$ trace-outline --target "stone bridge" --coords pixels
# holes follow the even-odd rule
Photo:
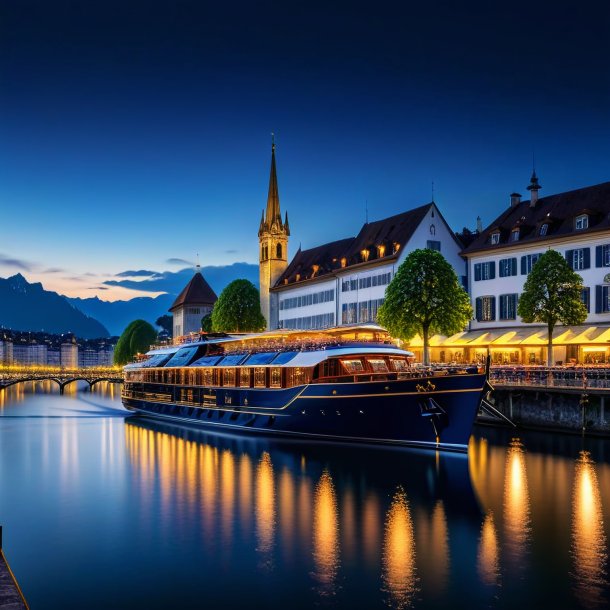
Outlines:
[[[66,386],[73,382],[80,381],[86,381],[91,389],[96,384],[103,381],[114,383],[123,383],[123,374],[121,370],[113,367],[103,368],[90,368],[66,369],[47,367],[12,367],[0,367],[0,391],[7,387],[21,383],[28,382],[44,381],[48,380],[57,383],[62,395]]]

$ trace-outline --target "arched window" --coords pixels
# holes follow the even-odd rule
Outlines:
[[[431,235],[435,235],[435,226],[436,225],[432,224],[430,226],[430,233]]]
[[[282,259],[282,246],[279,242],[276,247],[276,258]]]

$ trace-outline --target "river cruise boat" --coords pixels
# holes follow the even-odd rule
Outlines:
[[[486,389],[486,372],[480,367],[423,367],[415,364],[413,353],[397,348],[382,329],[372,326],[329,329],[325,331],[277,331],[248,335],[202,335],[189,342],[152,349],[138,361],[126,366],[122,397],[124,407],[141,415],[199,425],[226,431],[243,431],[331,440],[384,443],[466,451],[474,420]]]

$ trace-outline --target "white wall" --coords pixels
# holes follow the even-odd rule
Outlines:
[[[297,318],[305,318],[327,314],[334,314],[334,321],[333,326],[337,324],[336,312],[337,306],[336,278],[332,276],[326,279],[292,287],[278,292],[278,315],[281,326],[289,329],[289,320]],[[334,291],[334,300],[310,305],[286,308],[286,302],[282,309],[282,302],[288,299],[297,298],[329,290]]]
[[[496,297],[496,320],[487,322],[472,321],[472,329],[479,329],[499,327],[534,326],[523,323],[518,316],[516,320],[499,320],[500,311],[499,300],[499,295],[514,293],[521,294],[527,275],[521,275],[521,257],[528,254],[543,253],[548,249],[555,249],[564,257],[566,251],[584,247],[590,248],[590,269],[576,271],[583,279],[584,286],[590,288],[590,313],[587,319],[587,323],[610,323],[610,313],[595,314],[596,304],[595,285],[604,285],[604,276],[610,272],[610,267],[596,267],[595,246],[600,245],[610,244],[610,231],[595,235],[574,235],[561,239],[552,239],[534,244],[505,248],[491,252],[470,255],[468,260],[470,289],[472,305],[474,310],[477,297],[490,295]],[[474,264],[495,260],[496,274],[495,279],[475,281]],[[517,257],[517,276],[499,278],[499,260],[512,257]]]

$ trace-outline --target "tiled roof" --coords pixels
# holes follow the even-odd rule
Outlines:
[[[170,308],[170,312],[181,306],[188,305],[204,305],[213,306],[217,299],[216,295],[204,278],[200,271],[197,271],[187,285],[178,296]]]
[[[463,255],[484,250],[490,251],[510,245],[518,246],[534,242],[543,242],[554,238],[577,234],[586,234],[610,228],[610,181],[597,185],[539,198],[534,207],[530,207],[530,201],[524,201],[506,210],[497,218],[467,247],[462,251]],[[579,230],[575,229],[575,218],[582,214],[588,214],[588,228]],[[512,230],[519,228],[519,240],[510,241]],[[498,231],[500,235],[498,244],[491,244],[491,235]],[[541,235],[541,227],[546,224],[546,234]]]
[[[299,250],[285,271],[276,283],[275,287],[329,275],[342,268],[341,260],[345,258],[345,268],[363,263],[362,250],[369,250],[368,262],[389,261],[397,257],[399,251],[395,246],[404,247],[434,203],[430,203],[408,211],[385,219],[364,224],[357,236],[332,242],[306,250]],[[385,249],[382,257],[378,247],[382,245]]]

